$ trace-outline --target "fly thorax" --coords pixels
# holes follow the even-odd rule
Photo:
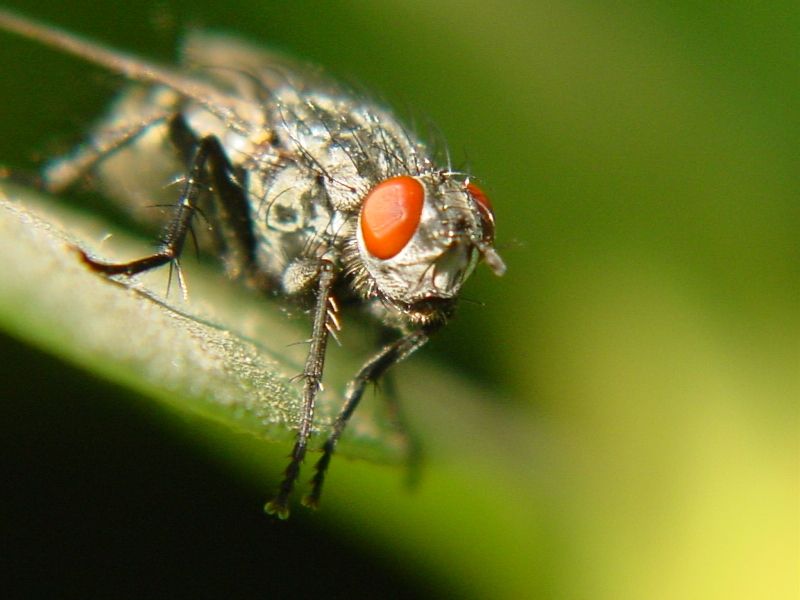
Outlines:
[[[326,253],[335,236],[338,219],[326,198],[325,192],[316,176],[298,165],[288,164],[270,173],[250,173],[248,180],[248,195],[254,232],[257,240],[256,257],[259,267],[276,278],[282,278],[285,268],[297,257],[307,255],[310,248],[320,255]]]
[[[275,105],[272,120],[276,125],[276,135],[288,152],[297,157],[298,161],[318,176],[331,204],[336,211],[355,214],[365,196],[375,184],[398,170],[397,160],[407,167],[406,159],[415,156],[416,149],[393,119],[379,110],[349,98],[318,92],[301,92],[292,88],[283,88],[278,94],[279,101]]]

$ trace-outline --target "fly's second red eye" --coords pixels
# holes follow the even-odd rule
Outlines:
[[[399,176],[385,180],[372,189],[364,200],[361,212],[360,227],[366,249],[372,255],[380,259],[388,259],[398,254],[408,243],[416,231],[420,221],[425,195],[425,190],[421,183],[411,176]]]
[[[466,190],[478,206],[480,212],[484,233],[483,235],[484,239],[491,242],[494,238],[495,226],[495,220],[492,205],[484,191],[473,183],[467,183]]]

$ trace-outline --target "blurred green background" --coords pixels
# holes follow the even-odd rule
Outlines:
[[[267,449],[266,467],[250,442],[230,439],[224,429],[170,413],[5,337],[2,344],[2,439],[4,560],[28,592],[66,597],[86,595],[228,597],[291,595],[508,598],[800,598],[800,197],[800,5],[796,2],[610,2],[296,2],[198,0],[191,2],[6,2],[6,6],[133,52],[168,62],[183,26],[202,25],[233,32],[315,62],[380,94],[404,114],[436,124],[448,140],[456,162],[469,165],[493,200],[498,218],[498,243],[510,271],[500,280],[482,268],[469,284],[458,318],[413,362],[446,364],[464,384],[485,390],[486,403],[460,410],[456,392],[431,380],[430,395],[414,395],[411,413],[430,456],[418,492],[408,494],[398,470],[344,460],[335,465],[322,512],[295,511],[288,524],[269,522],[259,510],[288,448]],[[88,76],[84,64],[2,34],[0,164],[28,165],[71,146],[114,96],[108,79]]]

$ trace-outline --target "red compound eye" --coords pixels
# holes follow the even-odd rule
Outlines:
[[[467,191],[480,206],[484,210],[493,215],[493,208],[491,203],[487,196],[483,191],[483,190],[473,183],[468,183],[466,186]]]
[[[373,188],[365,198],[361,212],[360,226],[366,248],[375,258],[388,259],[399,253],[411,239],[416,231],[421,217],[425,194],[424,186],[411,176],[398,176],[384,181]]]
[[[485,193],[476,185],[469,182],[466,186],[466,190],[475,201],[479,208],[484,231],[484,239],[490,241],[494,238],[495,222],[493,209],[490,201]]]

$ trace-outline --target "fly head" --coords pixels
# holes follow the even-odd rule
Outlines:
[[[494,233],[494,215],[488,198],[475,184],[461,179],[449,171],[432,171],[415,176],[400,175],[386,179],[374,186],[363,200],[356,230],[358,261],[363,266],[362,281],[369,294],[403,314],[406,319],[415,324],[425,324],[445,319],[451,312],[463,284],[482,258],[498,276],[504,272],[505,266],[493,247]]]

